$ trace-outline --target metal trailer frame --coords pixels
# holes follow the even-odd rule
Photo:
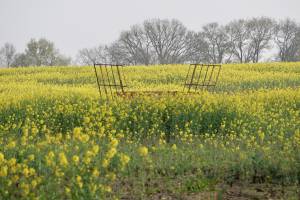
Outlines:
[[[115,95],[124,95],[125,93],[124,88],[127,87],[125,81],[125,77],[123,73],[122,75],[121,69],[123,69],[125,65],[117,64],[95,63],[94,66],[94,70],[97,82],[98,90],[100,98],[104,97],[113,99]]]
[[[186,76],[184,87],[183,91],[187,90],[188,94],[193,88],[195,92],[199,89],[203,89],[211,87],[214,88],[216,85],[218,81],[221,69],[221,65],[219,64],[190,64],[189,67],[188,72]],[[214,74],[215,70],[216,72],[215,76]]]
[[[104,97],[108,99],[113,99],[120,95],[125,96],[126,94],[130,96],[138,93],[149,94],[159,94],[166,93],[175,94],[180,91],[167,91],[163,92],[161,91],[133,92],[125,92],[125,88],[127,87],[124,74],[122,72],[125,66],[121,64],[112,64],[94,63],[94,70],[97,82],[98,90],[100,98]],[[185,80],[183,91],[189,93],[194,90],[196,93],[199,89],[203,89],[202,90],[215,87],[218,81],[221,69],[221,64],[190,64]]]

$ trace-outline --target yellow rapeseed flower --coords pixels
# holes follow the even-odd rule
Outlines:
[[[95,177],[99,177],[100,173],[98,169],[94,169],[92,173],[92,176]]]
[[[106,174],[106,178],[112,181],[115,181],[116,179],[116,174],[112,172],[108,172],[110,173]]]
[[[111,147],[117,147],[118,143],[118,140],[115,138],[111,139],[111,143],[110,141]]]
[[[88,117],[84,117],[84,120],[83,120],[85,124],[88,124],[90,122],[90,118]]]
[[[80,163],[79,162],[79,157],[76,155],[75,154],[72,158],[73,162],[76,164]]]
[[[81,128],[79,127],[75,127],[73,130],[73,135],[75,139],[80,139],[81,137]]]
[[[31,183],[32,188],[35,188],[37,185],[38,184],[36,180],[32,180]]]
[[[100,148],[99,147],[98,145],[93,145],[92,150],[94,154],[97,154],[98,153]]]
[[[140,146],[142,147],[139,147],[138,152],[140,156],[145,157],[148,155],[148,148],[144,146]]]
[[[25,177],[29,177],[30,173],[29,169],[26,167],[23,169],[23,174]]]
[[[88,136],[90,135],[84,134],[83,134],[80,139],[81,141],[85,143],[88,142],[90,137]]]
[[[71,191],[72,190],[68,187],[65,187],[65,191],[68,195]]]
[[[69,165],[68,164],[68,162],[67,158],[63,152],[59,153],[59,161],[60,165],[65,166]]]
[[[21,183],[20,187],[21,187],[22,190],[24,195],[28,195],[30,191],[30,189],[29,185],[25,183]]]
[[[17,164],[15,163],[17,162],[15,158],[12,158],[8,160],[7,164],[11,167]]]
[[[117,152],[116,148],[112,148],[107,152],[106,157],[109,159],[113,158],[114,156]]]
[[[112,190],[110,186],[103,186],[104,191],[110,193],[112,192]]]
[[[76,179],[76,181],[79,187],[82,188],[83,186],[82,180],[81,176],[77,176]]]
[[[6,166],[2,166],[0,169],[0,177],[6,177],[8,172],[8,167]]]
[[[14,141],[12,141],[7,144],[7,148],[10,149],[14,148],[16,146],[16,142]]]
[[[178,149],[177,148],[176,144],[173,144],[171,148],[174,150]]]
[[[5,161],[5,157],[3,153],[0,152],[0,164]]]
[[[109,160],[108,159],[104,159],[102,162],[102,166],[103,168],[107,168],[109,164]]]
[[[129,160],[130,162],[130,157],[125,154],[121,154],[120,157],[121,164],[124,166],[127,164],[128,164]]]
[[[86,156],[83,158],[83,162],[87,165],[91,162],[91,158],[87,156]]]
[[[35,175],[35,171],[36,172],[34,168],[29,168],[29,171],[30,175]]]
[[[51,150],[48,154],[49,158],[54,158],[55,156],[54,152],[52,151]]]
[[[29,160],[32,161],[36,158],[35,157],[33,154],[30,154],[28,157]]]

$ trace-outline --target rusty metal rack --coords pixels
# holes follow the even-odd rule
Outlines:
[[[97,82],[98,90],[100,97],[112,98],[113,99],[115,95],[125,94],[124,88],[127,87],[125,83],[125,77],[121,70],[123,69],[124,65],[114,64],[109,64],[95,63],[94,66],[94,70]]]
[[[221,68],[221,64],[190,64],[186,77],[183,91],[191,92],[191,90],[197,91],[199,89],[203,89],[211,87],[214,88],[217,84]]]
[[[98,89],[100,98],[109,98],[113,99],[119,96],[125,96],[130,97],[142,94],[159,96],[163,94],[174,95],[181,92],[179,91],[124,91],[127,86],[125,82],[125,77],[123,71],[124,65],[118,64],[100,64],[96,63],[98,64],[94,64],[94,70],[97,82]],[[183,91],[189,93],[193,91],[197,92],[198,89],[213,88],[216,86],[220,74],[221,66],[220,64],[190,64],[185,80]]]

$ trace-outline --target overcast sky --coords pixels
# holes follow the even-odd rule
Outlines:
[[[199,31],[204,24],[212,22],[226,23],[234,19],[243,18],[248,18],[260,16],[266,16],[278,19],[282,19],[288,17],[296,20],[300,23],[300,0],[0,0],[0,47],[6,42],[13,43],[19,52],[23,51],[27,42],[32,38],[38,38],[43,37],[54,42],[59,51],[68,56],[75,56],[80,48],[93,47],[99,44],[109,44],[118,38],[120,31],[128,29],[131,25],[142,23],[145,19],[154,18],[169,19],[176,18],[185,24],[188,29]]]

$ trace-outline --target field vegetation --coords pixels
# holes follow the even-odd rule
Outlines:
[[[0,70],[0,199],[235,199],[299,199],[300,166],[300,62],[291,63],[229,64],[223,65],[218,85],[213,91],[202,91],[190,94],[182,93],[158,95],[140,95],[128,98],[119,97],[112,101],[99,99],[93,67],[32,67]],[[131,66],[124,69],[129,91],[182,91],[186,73],[188,69],[188,65],[160,65],[156,66]]]

